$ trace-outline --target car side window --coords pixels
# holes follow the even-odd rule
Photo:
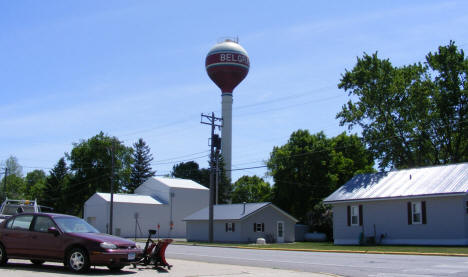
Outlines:
[[[33,230],[39,232],[47,232],[50,227],[55,227],[55,225],[52,220],[48,217],[44,216],[37,216],[33,227]]]
[[[32,215],[26,215],[22,216],[19,216],[15,217],[11,227],[12,229],[29,230],[33,217]]]

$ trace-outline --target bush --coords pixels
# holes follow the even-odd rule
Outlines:
[[[328,241],[330,241],[333,239],[333,229],[332,210],[330,205],[325,205],[321,202],[315,205],[312,210],[308,212],[307,217],[308,218],[309,230],[312,232],[326,233]]]

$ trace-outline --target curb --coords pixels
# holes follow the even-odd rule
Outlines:
[[[366,251],[362,250],[330,250],[308,249],[299,249],[277,248],[263,248],[243,246],[228,246],[208,245],[186,244],[179,244],[177,245],[197,246],[208,247],[231,248],[243,249],[264,250],[284,251],[299,252],[311,252],[334,253],[345,253],[368,254],[378,254],[401,255],[409,255],[432,256],[441,256],[464,257],[468,257],[468,254],[452,253],[433,253],[411,252],[407,252],[385,251],[374,251],[370,250]]]
[[[237,246],[233,248],[247,249],[268,250],[290,251],[301,252],[313,252],[336,253],[347,253],[370,254],[379,254],[402,255],[410,255],[433,256],[447,256],[464,257],[468,257],[468,254],[450,253],[433,253],[411,252],[405,252],[383,251],[375,251],[369,250],[371,251],[349,250],[329,250],[307,249],[297,249],[275,248],[265,248],[247,247]]]

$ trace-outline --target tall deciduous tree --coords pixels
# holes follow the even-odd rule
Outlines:
[[[187,162],[182,162],[177,164],[173,166],[171,174],[172,178],[173,177],[192,180],[208,188],[210,183],[209,176],[210,172],[209,169],[200,169],[199,164],[193,161],[189,161]]]
[[[366,149],[364,145],[356,135],[349,136],[344,133],[334,138],[327,138],[323,132],[311,135],[307,130],[299,130],[292,133],[286,145],[274,148],[267,163],[269,174],[274,178],[273,195],[273,203],[294,216],[303,222],[307,222],[307,213],[312,210],[315,205],[351,178],[354,174],[373,171],[373,157]]]
[[[17,158],[11,155],[3,164],[8,170],[8,175],[5,179],[5,175],[1,181],[1,186],[2,190],[1,191],[3,198],[7,197],[11,199],[22,199],[23,197],[24,181],[22,177],[22,167],[19,163]]]
[[[253,176],[243,176],[236,181],[233,185],[232,194],[232,203],[241,203],[245,202],[248,203],[263,202],[267,202],[271,201],[271,189],[270,184],[266,182],[261,178],[255,175]]]
[[[23,177],[23,173],[22,172],[23,168],[22,167],[19,163],[17,157],[13,156],[10,156],[4,163],[5,167],[8,168],[8,175],[15,175],[18,177]]]
[[[71,153],[66,155],[70,162],[70,169],[75,177],[71,180],[67,194],[70,198],[66,201],[71,205],[72,213],[78,214],[82,208],[85,201],[96,192],[109,192],[112,174],[112,156],[114,156],[114,168],[113,172],[114,192],[123,192],[130,182],[130,178],[133,148],[127,147],[115,137],[106,136],[102,131],[100,133],[87,140],[83,140],[79,143],[75,143]]]
[[[52,207],[54,211],[62,213],[69,212],[68,206],[66,200],[72,198],[74,194],[72,190],[68,191],[68,186],[72,177],[69,171],[66,163],[65,158],[62,157],[57,163],[51,171],[50,169],[50,175],[47,177],[43,192],[44,197],[41,203],[45,206]],[[67,197],[67,193],[70,193],[69,197]]]
[[[155,176],[155,171],[152,170],[151,166],[151,162],[153,159],[150,148],[141,137],[134,145],[134,151],[132,155],[133,159],[133,163],[132,165],[130,179],[130,183],[127,188],[128,193],[133,193],[135,189],[143,183],[147,179],[151,177]]]
[[[419,63],[399,67],[393,66],[388,59],[380,59],[376,53],[372,55],[364,54],[357,62],[353,69],[345,72],[338,86],[354,97],[342,109],[337,115],[342,125],[348,125],[350,129],[356,125],[362,128],[363,139],[378,160],[381,168],[393,167],[400,168],[468,161],[468,92],[467,88],[468,60],[464,55],[463,50],[459,50],[452,41],[449,45],[439,47],[438,52],[427,54],[425,64]]]
[[[23,194],[23,198],[32,200],[37,199],[37,200],[42,202],[43,198],[43,191],[46,181],[46,175],[44,171],[42,170],[34,170],[26,174],[24,181],[22,193]]]

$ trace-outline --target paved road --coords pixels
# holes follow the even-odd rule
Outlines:
[[[253,277],[251,276],[266,277],[278,276],[285,277],[329,277],[324,275],[305,272],[299,272],[295,271],[233,265],[217,264],[172,259],[170,262],[174,267],[169,271],[162,269],[155,269],[151,267],[138,267],[136,270],[131,267],[126,267],[120,272],[111,272],[105,267],[101,267],[91,268],[90,271],[82,275],[73,273],[63,267],[63,264],[57,263],[46,263],[41,266],[35,266],[28,261],[20,260],[10,260],[8,264],[0,267],[0,276],[3,277],[67,277],[87,276],[108,277],[122,276],[125,277],[152,277],[156,276],[173,277]]]
[[[312,272],[321,272],[347,276],[371,276],[376,277],[399,276],[416,276],[420,277],[427,276],[468,276],[468,257],[451,257],[404,255],[360,254],[338,253],[300,252],[244,249],[175,245],[171,245],[167,250],[166,255],[168,259],[173,258],[216,263],[274,268]]]

